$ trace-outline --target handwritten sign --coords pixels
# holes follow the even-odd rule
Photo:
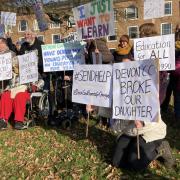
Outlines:
[[[73,11],[74,19],[76,23],[76,29],[80,40],[81,39],[90,39],[108,36],[111,35],[115,35],[114,26],[114,20],[113,1],[111,0],[97,0],[99,1],[94,1],[87,4],[76,7],[72,9]]]
[[[160,61],[160,70],[163,71],[170,70],[174,70],[175,68],[175,43],[174,38],[175,40],[174,34],[169,34],[171,35],[166,35],[160,36],[150,37],[134,39],[134,56],[135,60],[154,59],[159,59]]]
[[[9,12],[5,12],[1,11],[1,24],[13,26],[16,26],[16,13]]]
[[[0,24],[0,37],[4,37],[5,29],[5,28],[4,24]]]
[[[83,51],[84,51],[84,47],[85,43],[83,42],[76,42],[72,43],[61,43],[55,44],[43,45],[41,46],[42,48],[43,62],[44,72],[62,71],[67,70],[73,70],[75,64],[83,64],[85,63],[85,59]]]
[[[62,38],[61,41],[63,43],[69,42],[73,42],[78,41],[78,37],[77,32],[72,32],[70,33],[69,34],[69,35]]]
[[[112,90],[111,91],[112,81],[112,66],[110,65],[76,65],[74,70],[73,77],[73,78],[72,101],[75,102],[85,104],[89,104],[104,107],[109,107],[111,106],[112,94],[111,96]]]
[[[93,52],[92,53],[93,64],[102,64],[102,53],[101,52],[97,53]]]
[[[155,64],[156,62],[153,60],[145,60],[143,61],[138,61],[119,63],[115,63],[113,66],[113,118],[118,119],[130,120],[153,121],[157,121],[159,110],[159,102],[158,93],[159,95],[158,88],[158,69]]]
[[[164,0],[144,0],[144,19],[148,19],[159,18],[164,16]]]
[[[45,14],[43,10],[43,5],[41,1],[37,1],[33,6],[33,7],[37,21],[38,22],[39,30],[42,32],[48,29],[48,23],[47,23],[45,18]]]
[[[0,79],[1,81],[11,79],[12,77],[12,57],[11,53],[8,53],[0,55]]]
[[[20,84],[23,84],[37,81],[38,79],[38,58],[36,52],[32,51],[32,52],[19,56],[18,55],[19,66],[20,82]]]

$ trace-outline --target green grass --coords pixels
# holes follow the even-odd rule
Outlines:
[[[85,133],[86,125],[82,122],[76,124],[71,130],[53,129],[42,126],[35,127],[22,131],[14,130],[10,128],[7,130],[0,132],[0,179],[17,180],[24,179],[29,180],[33,179],[37,180],[42,179],[84,179],[82,180],[91,179],[114,179],[112,180],[121,179],[176,179],[180,178],[180,132],[177,127],[173,127],[169,124],[173,119],[172,113],[163,114],[163,117],[166,121],[168,125],[168,133],[167,138],[170,143],[177,162],[177,166],[176,170],[166,170],[163,165],[157,164],[153,167],[150,167],[147,171],[139,173],[124,171],[110,166],[115,140],[115,136],[109,132],[97,126],[95,120],[90,120],[89,137],[85,139]]]

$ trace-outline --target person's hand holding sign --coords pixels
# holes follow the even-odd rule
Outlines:
[[[70,76],[66,76],[65,74],[64,79],[66,81],[70,81],[71,79],[71,77]]]
[[[143,122],[138,120],[135,120],[135,124],[136,128],[142,128],[143,126]]]
[[[86,105],[86,111],[88,112],[92,112],[94,110],[92,105],[88,105],[90,104]]]

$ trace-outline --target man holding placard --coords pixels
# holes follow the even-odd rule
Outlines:
[[[37,39],[35,31],[34,30],[30,30],[30,29],[26,31],[24,35],[25,39],[25,41],[21,46],[19,54],[21,55],[25,54],[34,50],[37,50],[38,54],[38,69],[40,74],[42,74],[43,70],[43,65],[42,54],[41,45],[45,44],[41,41]]]

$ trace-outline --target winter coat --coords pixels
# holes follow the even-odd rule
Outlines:
[[[175,80],[175,87],[174,88],[175,92],[179,92],[180,94],[180,58],[176,59],[176,66],[175,64],[176,68],[173,72],[172,70],[172,74]]]
[[[146,143],[151,142],[157,140],[164,139],[166,135],[166,125],[162,120],[160,115],[159,113],[159,117],[158,122],[144,122],[144,126],[142,128],[138,128],[138,131],[137,128],[136,129],[135,125],[134,121],[126,120],[116,120],[116,127],[118,121],[118,127],[121,129],[116,129],[116,132],[120,132],[121,133],[120,135],[124,134],[130,136],[134,137],[137,136],[137,133],[142,136]]]
[[[108,47],[105,40],[102,37],[101,39],[97,39],[92,41],[91,42],[89,46],[88,48],[87,46],[88,53],[88,57],[86,61],[86,64],[93,64],[92,52],[94,52],[96,48],[102,53],[102,64],[108,64],[112,62],[113,62],[114,58],[112,54],[108,48]]]
[[[114,52],[113,54],[114,58],[114,62],[117,63],[122,62],[123,59],[128,59],[132,60],[133,58],[133,49],[131,45],[129,44],[128,43],[127,47],[121,48],[119,45],[118,47]]]

